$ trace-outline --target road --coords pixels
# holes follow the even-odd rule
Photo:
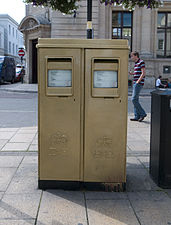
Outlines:
[[[0,126],[1,128],[8,127],[20,127],[37,126],[38,120],[37,112],[38,110],[38,101],[37,94],[35,93],[22,93],[12,92],[0,91]],[[147,113],[150,113],[151,97],[152,96],[144,96],[139,98],[142,105]],[[133,113],[133,106],[131,101],[131,97],[129,95],[128,100],[128,113]]]
[[[37,94],[33,93],[20,93],[12,92],[0,91],[0,127],[3,128],[9,127],[14,128],[33,126],[37,126],[37,120],[38,122],[37,113],[37,104],[38,106]]]

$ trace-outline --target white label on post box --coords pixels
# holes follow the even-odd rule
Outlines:
[[[117,71],[94,71],[94,88],[117,88],[118,86],[118,80]]]
[[[48,70],[48,87],[71,87],[72,85],[72,70]]]

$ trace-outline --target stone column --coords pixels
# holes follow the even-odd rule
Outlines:
[[[153,56],[152,51],[152,36],[153,38],[152,29],[152,13],[151,9],[146,9],[145,7],[140,9],[141,11],[141,34],[140,38],[141,38],[140,46],[140,50],[141,56],[145,57],[143,58],[148,58]]]

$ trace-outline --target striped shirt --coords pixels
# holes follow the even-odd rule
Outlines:
[[[139,59],[137,60],[139,61],[135,62],[134,69],[134,73],[133,80],[135,84],[137,80],[138,80],[142,73],[141,69],[144,68],[145,68],[145,64],[143,60]],[[140,82],[139,84],[144,85],[145,76]]]

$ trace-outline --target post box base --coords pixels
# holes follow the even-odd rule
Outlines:
[[[38,183],[38,188],[41,189],[45,190],[48,189],[57,189],[72,190],[76,190],[80,189],[80,182],[76,181],[64,181],[48,180],[39,180]]]
[[[122,192],[126,190],[126,184],[125,182],[121,183],[111,183],[93,182],[88,182],[70,181],[65,181],[47,180],[39,180],[38,183],[38,188],[43,190],[50,189],[55,189],[74,190],[86,190],[97,191],[116,192]]]

